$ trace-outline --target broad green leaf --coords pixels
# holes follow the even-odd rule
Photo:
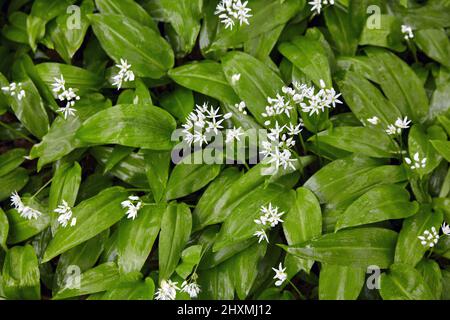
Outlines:
[[[283,218],[284,222],[282,222],[284,234],[289,245],[292,245],[305,242],[321,235],[322,231],[322,217],[320,205],[315,195],[310,190],[303,187],[301,187],[296,190],[296,197],[295,202],[287,213]],[[313,260],[306,260],[294,257],[298,264],[304,270],[309,273],[310,270],[314,262]]]
[[[450,300],[450,271],[447,269],[443,270],[442,271],[442,285],[443,289],[441,297],[442,300]]]
[[[164,93],[160,99],[160,106],[166,110],[179,120],[183,121],[187,118],[189,114],[193,109],[195,104],[194,99],[193,92],[190,90],[180,86],[177,86],[174,91]]]
[[[79,90],[76,94],[81,95],[87,92],[99,90],[102,86],[104,81],[102,77],[92,72],[75,66],[56,63],[42,63],[35,66],[39,75],[46,84],[51,88],[53,83],[55,83],[55,78],[59,79],[62,75],[65,81],[66,87],[70,87]]]
[[[324,11],[325,21],[333,41],[333,44],[338,52],[342,55],[347,56],[351,56],[355,55],[359,40],[359,36],[360,30],[356,30],[352,24],[353,22],[345,9],[341,7],[335,6],[331,6]]]
[[[117,245],[118,253],[118,265],[121,273],[127,273],[139,271],[141,270],[152,249],[155,240],[160,230],[161,222],[166,206],[162,205],[151,204],[143,207],[139,212],[137,218],[133,220],[128,220],[122,221],[118,228],[118,241]]]
[[[183,197],[197,191],[205,186],[210,182],[215,179],[220,172],[221,168],[221,164],[193,164],[181,162],[174,167],[167,184],[166,195],[166,200],[170,200]]]
[[[384,300],[434,300],[434,297],[431,291],[421,275],[415,268],[405,264],[397,263],[392,265],[387,273],[382,274],[380,280],[380,294]]]
[[[29,44],[35,52],[37,47],[37,42],[43,39],[45,35],[45,29],[47,22],[48,22],[59,15],[65,12],[69,6],[75,2],[74,0],[37,0],[33,2],[30,14],[27,20],[27,30],[28,34]]]
[[[386,99],[383,95],[370,81],[365,79],[362,75],[352,71],[347,72],[342,80],[338,82],[340,90],[346,102],[356,117],[364,124],[370,118],[375,116],[379,118],[382,127],[384,128],[391,124],[395,123],[395,120],[403,115],[396,106]]]
[[[177,83],[182,86],[214,98],[220,101],[233,105],[239,102],[239,98],[229,84],[226,79],[220,63],[215,62],[213,61],[205,60],[198,62],[190,63],[176,68],[169,71],[169,76]]]
[[[160,202],[163,198],[166,189],[167,183],[169,176],[169,169],[171,161],[171,152],[166,151],[143,150],[147,178],[151,189],[155,202]]]
[[[417,202],[409,202],[410,196],[409,192],[400,186],[392,184],[392,185],[387,184],[373,188],[353,202],[338,219],[336,225],[336,231],[346,228],[373,223],[386,220],[407,218],[415,214],[419,208]]]
[[[9,229],[9,223],[6,215],[4,211],[0,207],[0,247],[7,251],[7,248],[6,243],[8,235]]]
[[[148,277],[143,281],[127,282],[120,284],[116,287],[107,291],[101,296],[101,300],[153,300],[155,286],[152,278]]]
[[[174,204],[169,205],[163,215],[161,225],[161,229],[159,241],[159,278],[161,282],[164,279],[169,279],[175,270],[177,266],[183,250],[187,243],[191,232],[192,220],[190,209],[186,204]]]
[[[142,105],[119,105],[99,112],[87,120],[77,132],[76,137],[86,143],[99,144],[119,144],[132,147],[140,147],[155,150],[168,150],[172,148],[171,135],[176,126],[175,121],[169,113],[159,108]],[[114,126],[110,125],[114,122]]]
[[[334,147],[340,149],[376,158],[390,158],[394,157],[398,151],[398,147],[386,133],[378,128],[362,127],[337,127],[321,132],[310,139],[317,144],[324,143]]]
[[[2,29],[2,35],[8,40],[24,44],[28,44],[27,21],[28,15],[21,11],[17,11],[12,13],[8,16],[8,20],[9,24],[4,25]]]
[[[431,58],[449,68],[450,68],[450,42],[446,33],[443,29],[423,29],[417,31],[415,35],[415,42],[418,46],[421,51]]]
[[[132,65],[132,69],[135,74],[139,76],[155,79],[163,77],[169,69],[173,67],[174,61],[174,57],[173,52],[169,45],[161,36],[158,32],[134,20],[120,15],[110,14],[97,14],[93,15],[88,15],[95,33],[103,48],[116,63],[119,63],[121,58],[126,57],[128,63]]]
[[[199,299],[220,300],[232,300],[234,297],[234,287],[233,283],[232,276],[229,271],[226,264],[222,264],[212,269],[204,270],[199,272],[199,278],[198,282],[202,289],[199,295]]]
[[[262,116],[265,111],[268,97],[275,97],[278,92],[280,92],[284,84],[281,78],[273,71],[267,67],[264,63],[245,53],[234,51],[226,55],[222,60],[224,73],[228,81],[240,98],[246,102],[248,109],[261,126],[267,119]],[[279,116],[281,124],[289,122],[288,117],[285,115]],[[294,110],[291,114],[292,122],[296,123],[296,113]],[[232,80],[234,74],[241,74],[239,81]]]
[[[112,170],[114,167],[133,153],[134,148],[120,145],[116,145],[113,149],[106,162],[103,169],[103,172],[106,173]]]
[[[231,212],[227,217],[222,226],[213,248],[215,252],[223,248],[254,237],[254,233],[263,227],[257,224],[253,221],[261,216],[261,206],[268,206],[270,202],[273,207],[279,207],[279,212],[287,213],[290,209],[295,200],[295,193],[282,186],[275,184],[271,184],[267,186],[262,186],[249,193],[243,200],[232,206]],[[232,186],[229,190],[233,188]]]
[[[413,70],[408,65],[408,64],[389,51],[376,48],[368,48],[366,51],[376,71],[379,82],[383,91],[389,100],[406,116],[416,123],[423,123],[428,115],[429,107],[428,99],[424,88],[420,80]]]
[[[367,23],[364,27],[359,44],[362,45],[369,45],[387,48],[399,52],[405,51],[405,47],[403,44],[404,36],[401,32],[401,22],[399,18],[392,15],[382,14],[378,17],[379,19],[380,25],[376,27]]]
[[[8,218],[9,224],[9,232],[7,242],[9,244],[14,244],[19,243],[32,237],[38,234],[44,230],[49,226],[51,220],[47,209],[39,202],[35,199],[27,196],[22,197],[23,203],[28,206],[39,211],[42,214],[36,219],[32,219],[30,220],[23,217],[20,214],[16,209],[12,209],[6,212]]]
[[[433,226],[438,232],[443,219],[442,211],[432,212],[428,206],[422,206],[417,214],[404,220],[401,231],[400,231],[395,251],[395,262],[409,265],[413,267],[421,260],[425,252],[431,248],[421,244],[421,240],[417,237],[423,235],[424,231],[427,230],[431,231]]]
[[[446,160],[449,162],[450,162],[450,142],[446,141],[436,140],[432,140],[430,141],[435,150]]]
[[[430,108],[429,112],[429,116],[430,120],[434,120],[438,116],[442,116],[446,114],[450,110],[450,106],[448,102],[450,98],[450,81],[439,84],[433,94],[431,98]]]
[[[25,156],[27,155],[27,151],[25,149],[19,148],[15,148],[17,149],[12,149],[0,155],[0,177],[5,175],[15,169],[22,164],[25,160]]]
[[[322,264],[319,277],[319,300],[356,300],[360,294],[361,290],[365,283],[365,269],[360,267],[353,267],[337,265]]]
[[[320,41],[309,37],[303,36],[305,37],[296,37],[289,42],[281,43],[278,48],[281,53],[298,68],[310,79],[313,81],[316,86],[320,87],[320,80],[324,81],[327,87],[332,86],[330,68],[326,52]]]
[[[54,295],[53,299],[57,300],[70,298],[98,292],[106,291],[114,287],[119,279],[120,278],[118,268],[113,262],[102,264],[85,272],[80,275],[80,284],[78,288],[75,284],[77,279],[73,280],[72,286],[64,287]]]
[[[48,261],[60,254],[93,237],[105,230],[120,220],[124,215],[124,210],[120,204],[125,199],[127,195],[123,188],[119,187],[113,187],[104,190],[94,197],[82,202],[72,209],[73,215],[77,220],[76,226],[65,228],[59,228],[53,239],[49,244],[44,255],[43,262]]]
[[[97,262],[102,251],[103,251],[110,232],[107,230],[89,240],[67,251],[60,256],[53,280],[53,291],[59,291],[64,287],[70,285],[73,278],[72,278],[78,270],[84,272],[92,268]]]
[[[22,246],[16,246],[10,249],[6,254],[3,266],[2,276],[3,284],[2,284],[4,293],[8,299],[17,300],[38,300],[41,298],[40,287],[40,274],[38,266],[38,260],[35,252],[32,246],[28,245]]]
[[[183,250],[181,257],[181,263],[176,267],[176,272],[181,278],[186,279],[193,271],[194,267],[198,265],[202,256],[202,245],[193,245]]]
[[[421,273],[423,278],[425,282],[428,286],[433,294],[436,300],[440,300],[442,293],[442,287],[443,289],[442,282],[443,278],[441,270],[439,264],[435,260],[427,259],[423,259],[417,264],[416,269]]]
[[[21,167],[19,167],[5,175],[0,177],[0,186],[2,186],[0,189],[0,201],[7,199],[15,191],[20,191],[28,182],[29,178],[27,170]]]
[[[97,8],[101,14],[115,14],[124,16],[134,20],[139,23],[156,31],[158,31],[157,27],[151,16],[147,12],[146,10],[133,0],[94,0]]]
[[[376,265],[382,268],[386,268],[394,261],[394,250],[397,239],[397,233],[391,230],[378,228],[358,228],[354,229],[341,231],[324,235],[318,238],[297,245],[291,246],[279,245],[289,253],[296,255],[302,258],[308,258],[329,264],[353,267],[360,267],[365,268],[370,265]]]

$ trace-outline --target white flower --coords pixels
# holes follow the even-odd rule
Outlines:
[[[367,120],[368,122],[374,125],[377,125],[379,122],[379,118],[375,116],[371,118],[368,118]]]
[[[129,195],[128,200],[126,200],[120,203],[123,208],[127,208],[126,214],[128,219],[132,219],[134,220],[137,216],[138,212],[141,208],[142,206],[142,202],[141,202],[139,197],[135,196],[130,196]]]
[[[246,107],[246,103],[243,101],[242,101],[239,103],[234,105],[235,108],[239,110],[239,111],[245,115],[247,114]]]
[[[20,101],[26,96],[25,92],[22,88],[22,83],[19,82],[19,83],[12,82],[9,86],[3,87],[1,88],[4,93],[9,93],[9,95],[13,97],[16,96],[19,101]]]
[[[226,132],[226,138],[225,142],[228,143],[229,143],[235,140],[240,141],[240,136],[244,135],[244,132],[242,132],[242,128],[241,127],[237,128],[235,127],[232,129],[228,129]]]
[[[173,282],[170,280],[162,280],[160,286],[155,295],[155,299],[158,300],[175,300],[176,296],[176,291],[181,289],[176,286],[178,282]]]
[[[20,215],[22,217],[29,220],[33,219],[37,219],[42,213],[37,210],[25,205],[24,204],[21,198],[16,191],[15,192],[14,191],[10,197],[11,203],[11,204],[18,212]]]
[[[249,25],[248,19],[253,16],[250,13],[251,9],[247,7],[248,1],[243,2],[240,0],[222,0],[216,7],[214,14],[218,16],[221,21],[225,26],[226,30],[227,28],[233,29],[236,22],[238,20],[241,27],[244,23]]]
[[[266,233],[264,229],[260,229],[262,230],[256,231],[253,235],[257,237],[258,237],[258,243],[262,242],[264,239],[268,244],[269,242],[269,241]]]
[[[72,218],[73,213],[71,208],[65,200],[62,200],[62,204],[57,207],[54,211],[55,212],[60,214],[57,220],[62,226],[62,227],[66,227],[68,226],[70,220],[70,226],[75,226],[77,221],[76,218]]]
[[[404,35],[404,39],[407,40],[414,38],[414,34],[411,26],[406,25],[402,25],[401,27],[401,31]]]
[[[395,122],[395,126],[400,129],[406,129],[410,127],[411,120],[407,120],[409,119],[406,117],[404,119],[398,118]]]
[[[76,111],[73,107],[75,106],[76,101],[80,100],[80,97],[76,94],[74,89],[70,88],[66,89],[65,85],[65,81],[63,75],[61,74],[60,78],[54,78],[55,82],[52,84],[54,93],[57,98],[61,101],[67,101],[65,107],[58,108],[57,112],[62,113],[64,118],[66,119],[70,116],[74,116]]]
[[[437,244],[439,240],[439,236],[437,231],[435,227],[433,227],[432,226],[431,231],[427,230],[425,230],[422,236],[418,236],[418,237],[421,241],[421,243],[423,246],[432,248],[433,247]]]
[[[409,165],[412,170],[423,168],[426,168],[427,158],[420,159],[419,152],[415,153],[412,161],[410,158],[406,157],[405,158],[405,162]]]
[[[450,226],[444,222],[441,227],[442,232],[446,235],[449,236],[450,236]]]
[[[334,0],[313,0],[307,3],[312,6],[311,10],[312,12],[316,11],[317,14],[320,14],[322,7],[327,4],[334,5]]]
[[[132,70],[131,69],[131,64],[128,64],[126,58],[125,60],[121,58],[120,60],[120,64],[116,64],[116,67],[119,68],[119,72],[112,78],[113,80],[112,85],[117,87],[118,91],[122,86],[123,82],[128,82],[133,81],[135,80],[135,76]]]
[[[288,131],[288,134],[292,136],[295,136],[301,133],[303,129],[302,129],[304,125],[303,120],[300,120],[298,124],[295,126],[291,123],[288,124],[290,125],[286,127]]]
[[[385,131],[388,135],[394,135],[399,134],[401,133],[401,129],[395,127],[395,126],[391,124],[390,123]]]
[[[240,73],[239,73],[237,74],[233,74],[231,78],[231,81],[234,86],[240,79],[241,75]]]
[[[276,286],[281,286],[286,279],[287,279],[287,275],[285,271],[286,269],[287,268],[283,268],[282,264],[280,261],[278,268],[279,269],[273,268],[271,269],[275,272],[275,276],[272,278],[277,280],[275,283]]]
[[[181,291],[189,294],[190,298],[197,298],[201,290],[199,285],[194,281],[189,283],[186,281],[184,281],[181,286]]]
[[[262,205],[260,211],[261,215],[259,219],[254,220],[256,224],[267,226],[265,225],[270,225],[270,227],[275,227],[279,222],[283,222],[284,221],[279,218],[285,213],[283,212],[278,212],[279,208],[278,207],[274,207],[273,208],[272,203],[269,203],[267,207]]]

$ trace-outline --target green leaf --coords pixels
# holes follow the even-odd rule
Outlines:
[[[119,144],[132,147],[140,147],[155,150],[170,150],[172,146],[171,137],[172,133],[176,126],[175,121],[169,113],[159,108],[142,105],[119,105],[99,112],[87,120],[77,132],[76,137],[86,143],[99,144]],[[111,127],[111,123],[116,124]]]
[[[263,125],[266,120],[262,115],[265,111],[268,97],[275,97],[278,92],[282,89],[284,83],[280,77],[263,63],[250,55],[238,51],[234,51],[227,54],[222,60],[224,72],[228,81],[240,98],[247,103],[247,107],[259,124]],[[279,116],[281,124],[289,123],[288,116]],[[231,81],[234,74],[241,74],[240,81]],[[296,123],[296,113],[294,110],[291,114],[292,122]]]
[[[40,287],[40,274],[38,266],[38,260],[35,252],[32,246],[28,245],[22,246],[16,246],[7,251],[3,267],[2,275],[3,279],[2,284],[4,293],[8,299],[17,300],[38,300],[41,298]]]
[[[376,158],[393,158],[398,151],[398,147],[386,133],[378,128],[362,127],[338,127],[323,131],[309,139],[318,144],[324,143],[336,148]]]
[[[306,36],[302,37],[296,37],[289,42],[281,43],[278,47],[279,51],[284,56],[303,72],[307,77],[313,81],[316,86],[321,87],[320,80],[324,81],[327,87],[332,86],[330,68],[326,52],[322,44],[319,40]]]
[[[122,187],[113,187],[104,190],[94,197],[82,202],[72,209],[73,215],[77,220],[76,225],[68,228],[59,228],[54,237],[47,248],[42,262],[47,262],[58,255],[95,236],[108,228],[120,220],[124,215],[124,211],[120,204],[126,197],[126,193]]]
[[[404,264],[397,263],[392,265],[387,273],[382,274],[380,280],[380,294],[384,300],[433,300],[434,298],[432,293],[419,272],[411,266]]]
[[[436,151],[449,162],[450,162],[450,142],[446,141],[436,140],[431,140],[430,142]]]
[[[118,241],[117,245],[118,253],[118,265],[121,273],[127,273],[139,271],[141,270],[152,249],[155,240],[160,230],[162,217],[166,208],[166,205],[155,205],[151,205],[145,206],[140,210],[136,219],[122,221],[118,229]]]
[[[162,38],[158,32],[134,20],[120,15],[110,14],[96,14],[94,15],[88,15],[95,33],[103,48],[116,63],[119,63],[121,58],[126,57],[128,63],[132,65],[133,72],[138,76],[158,79],[164,76],[169,69],[173,67],[174,61],[174,57],[173,52],[168,43]]]
[[[12,149],[0,155],[0,177],[5,175],[18,167],[24,162],[25,158],[24,158],[27,154],[27,150],[20,148],[15,148],[17,149]]]
[[[101,300],[153,300],[155,286],[152,278],[148,277],[143,281],[127,282],[119,284],[114,288],[109,290],[102,295]]]
[[[114,287],[119,279],[119,272],[117,267],[114,263],[110,262],[100,265],[85,272],[80,275],[80,285],[78,289],[74,284],[74,287],[68,286],[59,291],[54,295],[53,299],[57,300],[64,299],[105,291]]]
[[[7,249],[6,243],[8,235],[9,229],[9,223],[6,215],[4,211],[0,207],[0,247],[7,251],[8,247]]]
[[[409,192],[402,187],[397,185],[386,185],[375,187],[364,194],[355,201],[347,208],[343,214],[338,217],[335,229],[337,231],[341,229],[393,219],[400,219],[409,217],[415,214],[419,208],[417,202],[409,202],[410,196]]]
[[[220,64],[213,61],[205,60],[203,61],[187,64],[176,68],[169,71],[169,76],[178,84],[192,90],[214,98],[218,100],[232,105],[239,102],[239,98],[226,80],[224,73]]]
[[[176,272],[181,278],[186,279],[192,272],[194,267],[199,264],[201,258],[202,252],[202,245],[193,245],[183,250],[181,257],[181,262],[176,268]]]
[[[353,25],[349,15],[348,15],[346,10],[341,7],[335,6],[331,6],[325,10],[324,9],[324,14],[326,25],[327,26],[334,45],[336,49],[341,55],[348,56],[354,56],[358,45],[359,40],[359,36],[360,30],[356,30]]]
[[[164,93],[160,99],[160,106],[169,112],[180,121],[184,121],[188,117],[189,113],[193,111],[195,103],[193,93],[192,91],[183,87],[176,86],[175,90],[171,92]]]
[[[415,123],[423,123],[427,116],[429,109],[428,99],[424,88],[420,80],[413,70],[408,65],[408,64],[389,51],[375,48],[369,48],[365,50],[371,60],[380,84],[383,91],[389,100],[393,102],[400,111]]]
[[[171,152],[166,151],[143,150],[144,157],[147,177],[155,202],[160,202],[163,198],[165,192],[168,179],[169,175],[169,169],[171,161]]]
[[[380,25],[374,28],[374,26],[369,24],[365,24],[359,43],[361,45],[369,45],[387,48],[399,52],[405,51],[405,47],[403,44],[404,37],[401,31],[401,21],[398,17],[390,15],[384,14],[380,14],[379,19]]]
[[[121,15],[134,20],[139,23],[154,30],[154,31],[158,31],[157,27],[151,16],[147,12],[146,10],[133,0],[94,0],[97,8],[101,14],[114,14]]]
[[[409,265],[413,267],[421,260],[424,254],[429,248],[422,245],[421,240],[417,237],[422,235],[425,230],[431,230],[434,226],[438,232],[443,219],[443,215],[441,211],[433,212],[426,206],[422,206],[417,214],[404,220],[398,239],[395,252],[395,262]]]
[[[318,238],[293,246],[279,245],[289,253],[304,258],[308,258],[328,264],[365,268],[370,265],[376,265],[382,268],[386,268],[393,262],[394,256],[394,249],[397,238],[397,233],[391,230],[378,228],[358,228],[356,229],[346,230],[324,235]]]
[[[114,167],[133,153],[134,148],[118,145],[116,145],[113,149],[106,162],[103,169],[104,174],[112,170]]]
[[[418,46],[420,50],[424,52],[427,56],[431,58],[449,68],[450,68],[450,42],[446,33],[443,29],[424,29],[418,30],[415,34],[415,42]]]
[[[440,300],[442,293],[443,286],[442,283],[443,278],[441,270],[439,265],[436,261],[429,259],[423,259],[417,264],[416,268],[421,274],[425,282],[433,293],[436,300]]]
[[[199,277],[198,282],[201,287],[201,291],[199,295],[199,299],[229,300],[232,300],[234,297],[234,287],[232,279],[232,276],[229,271],[226,264],[222,264],[217,267],[202,271],[199,272]]]
[[[20,191],[27,183],[29,179],[28,173],[26,169],[19,167],[5,175],[0,177],[0,185],[2,186],[0,189],[0,201],[2,201],[9,197],[14,191]]]
[[[304,242],[312,239],[321,235],[322,231],[322,217],[320,205],[316,197],[310,190],[303,187],[301,187],[296,190],[296,199],[290,210],[283,218],[283,230],[288,244],[292,245]],[[306,260],[295,257],[295,259],[302,269],[309,273],[310,270],[315,260]]]
[[[192,221],[190,209],[186,204],[180,203],[182,204],[170,204],[164,213],[161,224],[161,231],[159,241],[159,278],[161,282],[164,279],[169,279],[175,270],[177,266],[183,250],[187,243],[191,232]]]
[[[356,300],[358,297],[365,282],[365,268],[337,265],[322,264],[322,267],[320,271],[319,282],[319,300]]]
[[[221,168],[221,164],[191,164],[187,162],[181,162],[174,167],[167,184],[166,195],[166,200],[170,200],[183,197],[197,191],[205,186],[219,175]]]

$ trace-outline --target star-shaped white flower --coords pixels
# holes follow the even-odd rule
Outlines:
[[[279,269],[273,268],[271,269],[275,272],[275,276],[272,278],[277,280],[275,283],[276,286],[281,286],[286,279],[287,279],[287,275],[285,271],[286,269],[287,268],[283,268],[282,264],[280,261],[278,268]]]
[[[268,244],[269,242],[269,241],[266,233],[264,229],[262,229],[257,231],[254,234],[252,234],[258,238],[258,243],[262,242],[264,239]]]
[[[418,239],[421,240],[421,243],[423,246],[432,248],[438,243],[439,239],[439,235],[435,227],[432,227],[431,230],[425,230],[421,236],[418,236]]]
[[[441,227],[442,232],[446,235],[449,236],[450,236],[450,226],[444,222]]]
[[[177,290],[181,290],[179,289],[181,288],[177,287],[177,282],[173,282],[170,280],[162,280],[160,286],[160,287],[155,294],[155,299],[158,300],[175,300]]]

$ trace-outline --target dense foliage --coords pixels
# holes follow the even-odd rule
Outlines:
[[[390,299],[450,299],[450,103],[450,0],[247,0],[1,0],[0,87],[0,297],[7,299]],[[266,138],[253,143],[248,132],[266,132]],[[191,148],[201,160],[194,162],[186,154]],[[223,149],[211,149],[217,139]],[[251,148],[257,148],[256,158],[250,155]],[[175,154],[184,156],[182,161],[174,161]]]

